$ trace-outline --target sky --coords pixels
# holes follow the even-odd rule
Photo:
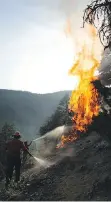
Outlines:
[[[82,19],[83,11],[88,3],[91,1],[87,0],[45,0],[0,0],[0,65],[0,89],[7,89],[28,91],[36,93],[49,93],[57,91],[66,90],[72,90],[77,82],[76,78],[68,77],[68,71],[73,63],[74,51],[72,40],[67,37],[64,30],[66,25],[67,19],[70,18],[73,25],[74,30],[75,30],[82,26]]]

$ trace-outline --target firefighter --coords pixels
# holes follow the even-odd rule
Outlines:
[[[21,155],[21,150],[26,151],[31,157],[31,155],[25,146],[22,141],[20,141],[21,136],[20,133],[21,132],[15,132],[14,136],[12,140],[7,142],[6,145],[7,157],[7,161],[6,176],[6,188],[8,188],[8,186],[12,178],[13,172],[14,167],[15,169],[15,182],[17,185],[20,179],[20,174],[21,162],[20,153]]]

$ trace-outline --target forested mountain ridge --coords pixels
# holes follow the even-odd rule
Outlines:
[[[39,129],[39,128],[47,118],[48,117],[55,111],[60,101],[65,95],[65,94],[70,92],[66,91],[62,91],[53,93],[45,94],[38,94],[27,92],[22,91],[4,90],[0,90],[0,127],[2,127],[5,121],[6,122],[15,124],[16,128],[21,131],[24,137],[30,139],[35,135]]]

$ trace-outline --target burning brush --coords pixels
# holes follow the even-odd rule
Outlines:
[[[69,74],[73,76],[77,76],[78,78],[78,85],[76,89],[72,91],[72,93],[69,102],[69,107],[70,113],[71,111],[73,115],[72,120],[74,124],[73,123],[73,128],[71,133],[67,136],[63,135],[61,138],[61,143],[58,147],[63,147],[66,142],[72,141],[70,142],[77,140],[79,137],[78,133],[79,134],[86,131],[87,130],[87,126],[91,124],[93,120],[93,117],[98,116],[100,108],[99,97],[99,93],[95,86],[93,82],[94,81],[99,78],[95,75],[95,73],[99,68],[101,60],[102,53],[101,44],[97,35],[96,29],[92,25],[86,24],[84,31],[84,39],[80,34],[80,38],[78,40],[78,45],[73,66],[72,67],[69,71]]]
[[[92,82],[92,83],[96,89],[97,89],[99,93],[103,98],[106,103],[109,107],[110,109],[111,106],[111,104],[108,99],[109,94],[111,97],[111,93],[109,88],[104,86],[104,84],[103,86],[100,80],[100,79],[97,79]]]

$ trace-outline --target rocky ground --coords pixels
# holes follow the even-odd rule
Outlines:
[[[66,154],[63,150],[62,155],[58,154],[58,156],[54,157],[52,161],[55,161],[56,163],[49,167],[44,169],[38,166],[22,174],[23,183],[21,181],[21,187],[17,190],[10,188],[9,191],[6,191],[3,186],[3,182],[1,182],[0,187],[1,188],[0,193],[0,200],[22,201],[39,200],[47,201],[54,200],[52,201],[60,200],[58,201],[65,200],[63,201],[70,200],[68,201],[81,200],[111,200],[111,190],[110,192],[111,184],[111,146],[96,133],[92,132],[87,136],[85,136],[75,143],[69,147]]]

